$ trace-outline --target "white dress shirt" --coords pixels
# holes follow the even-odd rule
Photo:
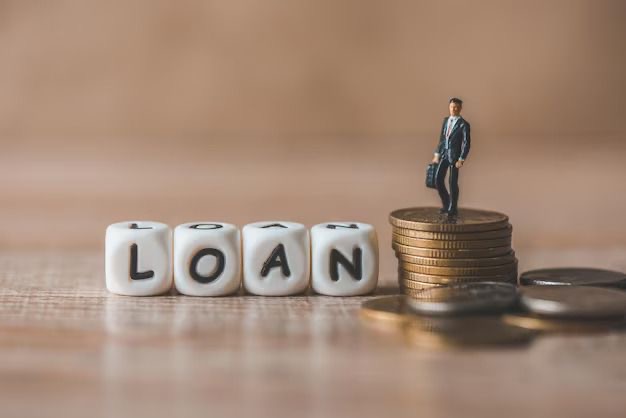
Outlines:
[[[460,116],[450,116],[448,119],[446,133],[446,139],[448,139],[450,134],[454,128],[455,125],[458,120],[459,120]]]

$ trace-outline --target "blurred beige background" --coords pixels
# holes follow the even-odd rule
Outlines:
[[[288,219],[312,224],[330,220],[359,220],[377,225],[386,260],[382,271],[393,272],[386,216],[394,207],[438,204],[437,193],[423,187],[423,171],[431,156],[450,95],[465,99],[464,116],[473,124],[473,149],[461,175],[461,205],[501,210],[511,216],[517,248],[570,247],[626,247],[626,144],[626,122],[623,115],[626,92],[626,1],[299,1],[0,1],[0,249],[101,248],[106,224],[132,218],[161,220],[173,224],[195,220],[220,220],[242,224],[261,219]]]

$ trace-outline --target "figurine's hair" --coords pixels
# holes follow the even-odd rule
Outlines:
[[[456,97],[452,97],[451,99],[450,97],[449,103],[453,103],[457,104],[462,107],[463,103],[464,102],[460,99]]]

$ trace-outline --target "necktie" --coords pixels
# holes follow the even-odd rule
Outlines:
[[[448,122],[448,124],[446,132],[446,138],[449,138],[452,128],[454,124],[454,121],[451,117]]]

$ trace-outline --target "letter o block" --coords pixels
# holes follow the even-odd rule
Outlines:
[[[375,290],[377,285],[379,266],[379,259],[377,235],[373,226],[368,224],[352,222],[333,222],[318,224],[311,228],[312,265],[311,269],[312,285],[314,291],[320,294],[334,296],[353,296],[366,294]]]
[[[134,296],[149,296],[167,293],[172,287],[172,269],[171,230],[168,225],[162,223],[146,221],[130,221],[109,225],[106,231],[105,246],[105,269],[106,287],[110,292],[121,295]]]
[[[248,224],[242,229],[243,243],[243,281],[245,289],[252,294],[267,296],[281,296],[302,293],[308,288],[310,273],[310,246],[308,229],[300,223],[269,221]]]
[[[174,235],[174,278],[176,289],[182,294],[193,296],[221,296],[231,294],[239,290],[241,282],[241,244],[240,233],[237,227],[228,223],[206,222],[194,222],[180,225],[175,228]]]

